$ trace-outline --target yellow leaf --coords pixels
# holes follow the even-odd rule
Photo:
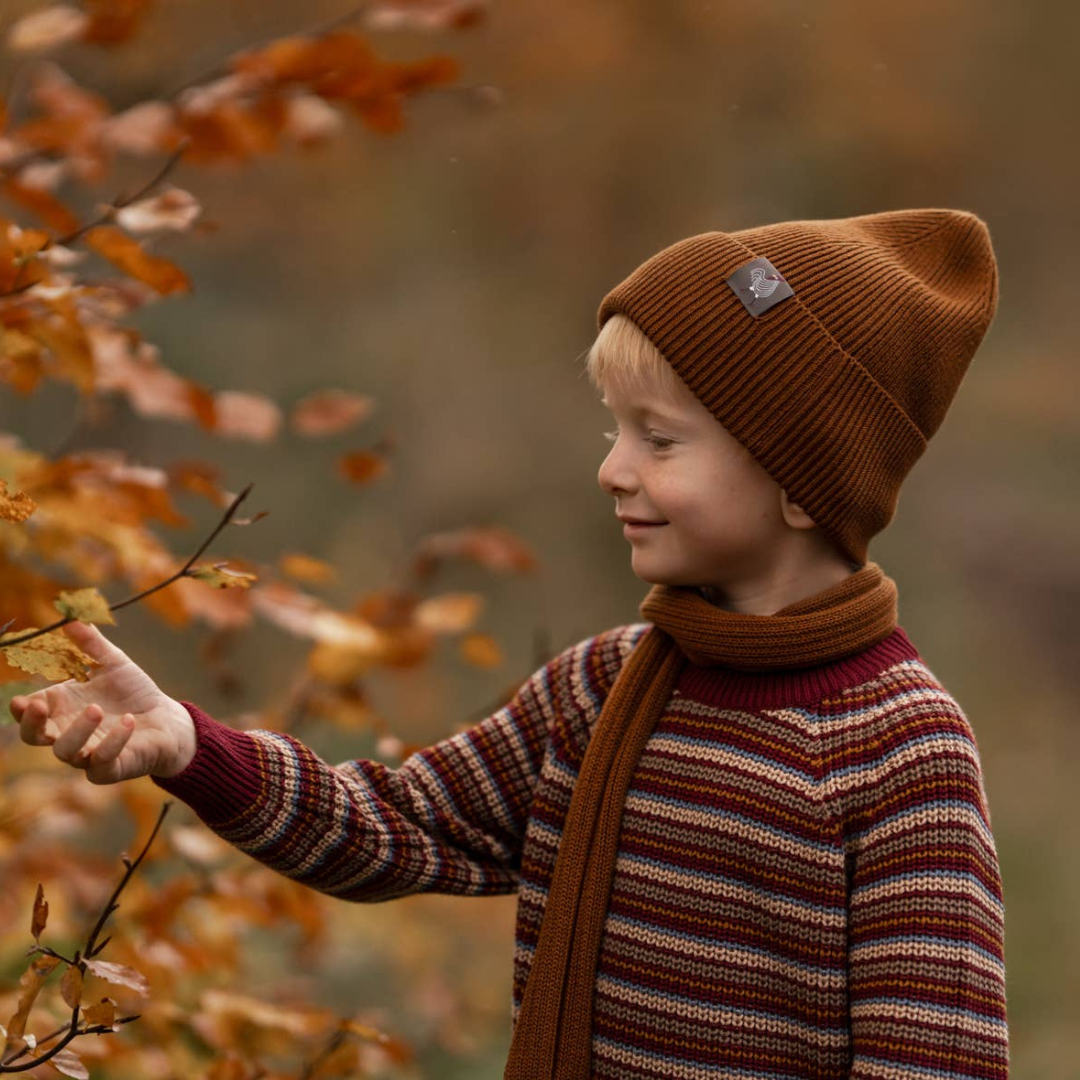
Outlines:
[[[108,603],[96,588],[88,587],[83,589],[61,592],[54,602],[56,609],[64,616],[88,623],[116,625],[115,620],[112,616]]]
[[[188,571],[189,576],[218,588],[249,588],[253,582],[258,580],[256,575],[239,571],[228,570],[224,563],[212,565],[202,565],[194,567]]]
[[[18,523],[26,520],[36,509],[36,505],[30,497],[21,491],[9,494],[6,481],[0,477],[0,520]]]
[[[338,572],[331,564],[319,559],[299,553],[290,553],[282,556],[279,561],[280,568],[287,575],[297,580],[315,583],[334,581]]]
[[[83,652],[60,631],[52,631],[17,645],[6,646],[5,642],[34,631],[35,627],[28,627],[16,632],[10,632],[0,636],[0,645],[7,663],[31,674],[38,674],[53,682],[59,682],[72,678],[81,683],[89,679],[85,667],[98,666],[96,661]]]
[[[473,633],[464,637],[461,642],[460,649],[463,658],[469,663],[481,668],[489,669],[499,666],[503,663],[503,654],[497,642],[489,635],[477,633]]]
[[[454,633],[464,631],[473,625],[479,614],[483,604],[482,596],[475,593],[449,593],[424,600],[416,607],[415,620],[420,627],[435,633]]]

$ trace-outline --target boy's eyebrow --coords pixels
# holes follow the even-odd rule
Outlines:
[[[651,405],[632,405],[627,412],[635,419],[654,419],[665,423],[686,424],[686,418],[672,413],[665,413],[661,407]],[[605,397],[601,397],[600,401],[606,408],[611,409],[610,404]]]

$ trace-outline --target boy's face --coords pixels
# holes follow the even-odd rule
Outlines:
[[[693,587],[710,586],[724,596],[738,595],[767,577],[781,539],[791,533],[781,510],[781,494],[779,486],[682,383],[674,399],[643,381],[639,386],[605,388],[603,401],[612,414],[618,429],[607,436],[614,443],[598,472],[600,487],[615,499],[615,510],[632,549],[632,570],[648,583]]]

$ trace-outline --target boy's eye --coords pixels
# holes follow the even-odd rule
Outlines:
[[[674,444],[674,440],[666,438],[659,435],[651,434],[645,439],[655,450],[665,450],[669,448]]]
[[[614,431],[605,432],[602,436],[609,442],[614,443],[617,439],[619,434],[618,430],[612,430]]]

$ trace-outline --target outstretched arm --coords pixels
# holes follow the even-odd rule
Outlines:
[[[508,705],[472,728],[411,756],[397,770],[363,759],[332,767],[291,736],[264,731],[238,732],[218,723],[191,703],[176,702],[161,693],[145,673],[93,627],[69,628],[79,645],[102,663],[86,684],[68,681],[12,703],[26,742],[51,746],[58,757],[85,770],[92,780],[105,783],[145,774],[191,805],[204,821],[227,840],[280,872],[323,891],[354,900],[375,901],[420,891],[486,894],[516,890],[519,858],[533,793],[553,724],[571,714],[587,725],[598,711],[610,674],[630,644],[601,636],[569,649],[535,674]]]

